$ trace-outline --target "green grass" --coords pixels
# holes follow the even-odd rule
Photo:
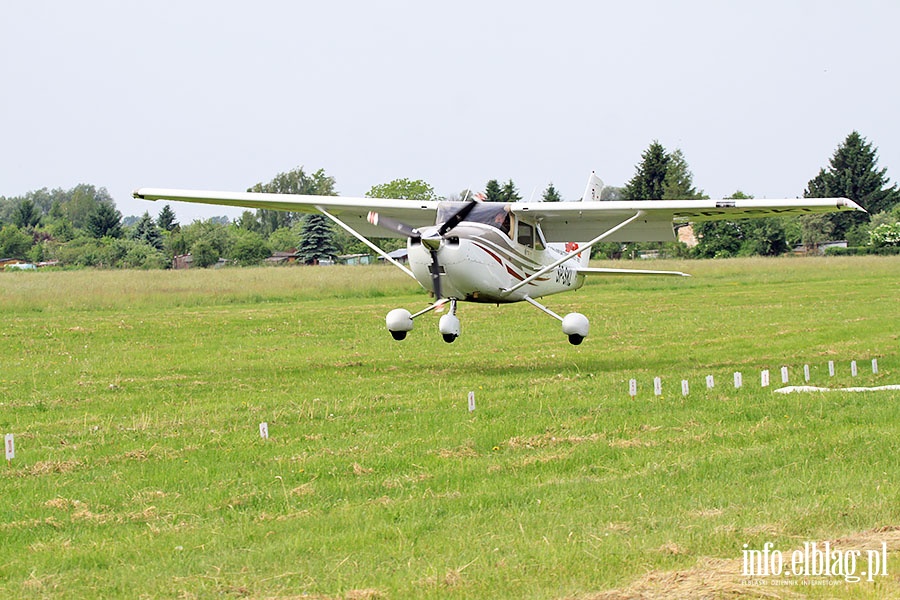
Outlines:
[[[0,591],[11,597],[381,597],[536,598],[579,597],[630,586],[647,574],[696,569],[708,559],[740,559],[742,549],[770,542],[786,553],[809,541],[882,533],[896,551],[900,521],[900,392],[779,395],[781,365],[790,366],[793,384],[801,384],[803,364],[811,365],[814,386],[900,384],[900,258],[867,257],[689,262],[658,265],[693,272],[694,278],[596,278],[578,292],[544,299],[559,314],[577,310],[592,319],[592,333],[582,346],[569,346],[557,323],[528,306],[459,305],[464,335],[452,345],[441,342],[433,314],[420,318],[407,340],[395,343],[384,329],[383,317],[392,307],[423,308],[429,300],[407,276],[391,268],[268,268],[215,271],[0,273],[0,433],[15,433],[17,458],[0,475]],[[763,588],[764,593],[873,598],[898,588],[899,561],[891,554],[888,579],[823,588]],[[760,369],[771,369],[773,388],[759,388]],[[664,396],[653,397],[652,377],[663,377]],[[628,397],[628,379],[639,379],[640,395]],[[731,386],[733,372],[743,371],[745,388]],[[260,440],[258,424],[269,422],[270,440]],[[476,412],[467,412],[468,391],[476,391]],[[680,380],[689,379],[692,394],[682,398]],[[829,379],[826,361],[835,360],[839,374]],[[850,377],[849,361],[859,360],[860,376]],[[704,389],[707,374],[715,375],[716,389]],[[878,358],[880,374],[871,374],[870,359]]]

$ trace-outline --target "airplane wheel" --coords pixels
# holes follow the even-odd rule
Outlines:
[[[458,336],[454,334],[442,334],[442,336],[443,340],[447,343],[451,343],[455,341]]]
[[[568,339],[571,345],[580,345],[584,339],[584,336],[582,336],[577,334],[573,334],[568,336]]]
[[[407,331],[390,331],[391,335],[392,335],[393,339],[400,341],[405,339],[407,335]]]

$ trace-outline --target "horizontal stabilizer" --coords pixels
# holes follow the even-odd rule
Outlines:
[[[664,275],[690,277],[687,273],[676,271],[650,270],[628,269],[606,268],[578,268],[578,274],[615,275]]]

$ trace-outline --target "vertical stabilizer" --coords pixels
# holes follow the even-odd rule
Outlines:
[[[601,197],[601,193],[604,186],[603,182],[598,178],[594,172],[592,172],[589,178],[588,183],[582,198],[582,202],[593,201],[600,201]]]

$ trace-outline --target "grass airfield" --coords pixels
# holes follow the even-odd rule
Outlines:
[[[0,433],[15,433],[16,457],[0,470],[0,590],[8,597],[495,598],[898,597],[900,587],[900,392],[776,394],[782,365],[790,367],[792,385],[801,385],[803,364],[811,366],[811,384],[837,387],[900,384],[900,259],[862,257],[817,259],[750,259],[653,264],[694,274],[688,278],[593,278],[578,292],[544,298],[555,313],[582,312],[591,319],[591,335],[580,347],[569,346],[557,323],[528,305],[460,305],[463,336],[449,346],[440,339],[435,315],[421,317],[405,342],[392,341],[382,322],[390,308],[423,308],[429,300],[407,276],[389,267],[267,268],[172,272],[107,271],[0,273]],[[889,545],[888,575],[853,583],[837,577],[808,586],[784,577],[742,578],[742,550],[770,543],[787,555],[808,540],[861,549]],[[771,370],[772,386],[760,388],[760,370]],[[652,394],[655,375],[663,379],[663,396]],[[638,379],[638,398],[627,395],[630,378]],[[744,388],[733,389],[733,372],[744,374]],[[467,411],[467,392],[476,394],[476,411]],[[270,439],[260,439],[259,423],[268,422]],[[712,373],[717,387],[707,391],[703,378]],[[858,360],[859,376],[850,376],[850,360]],[[681,394],[681,379],[690,381],[690,395]],[[828,377],[827,361],[836,363],[836,377]]]

